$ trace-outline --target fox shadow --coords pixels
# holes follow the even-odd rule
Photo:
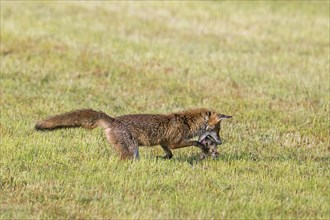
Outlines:
[[[200,154],[196,153],[192,155],[188,156],[183,155],[173,156],[172,160],[180,162],[187,162],[191,165],[193,165],[204,162],[205,161],[219,161],[228,162],[239,161],[262,162],[275,162],[273,161],[280,162],[289,161],[301,164],[302,163],[307,160],[311,160],[319,162],[323,162],[330,163],[330,157],[326,156],[319,156],[311,158],[309,157],[302,157],[298,155],[275,155],[269,156],[261,155],[249,152],[235,152],[237,153],[229,152],[220,152],[218,156],[219,157],[213,158],[209,156],[203,159],[200,158]]]
[[[257,155],[248,154],[244,153],[228,153],[222,152],[216,157],[208,156],[202,159],[201,157],[201,153],[195,153],[191,155],[179,155],[175,156],[170,160],[181,162],[187,162],[192,165],[206,161],[223,161],[227,162],[234,161],[246,160],[251,161],[257,161],[262,159],[257,156]]]

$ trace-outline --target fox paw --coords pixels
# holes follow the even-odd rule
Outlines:
[[[207,156],[205,153],[201,153],[200,156],[200,160],[204,160]]]
[[[166,155],[162,156],[157,156],[157,159],[163,159],[167,160],[172,158],[174,156],[172,155]]]
[[[217,152],[213,152],[212,151],[211,156],[213,159],[217,159],[219,157],[219,153]]]

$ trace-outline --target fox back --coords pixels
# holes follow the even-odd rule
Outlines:
[[[192,110],[164,115],[158,114],[146,114],[126,115],[115,118],[125,125],[131,132],[133,136],[137,138],[139,145],[143,145],[146,146],[164,144],[175,143],[179,142],[184,139],[189,139],[199,134],[205,127],[208,121],[210,111],[206,109],[196,109]]]

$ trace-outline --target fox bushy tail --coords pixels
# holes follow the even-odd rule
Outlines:
[[[93,129],[99,126],[104,128],[108,128],[114,119],[105,113],[101,111],[96,111],[92,109],[79,109],[81,110],[76,110],[58,115],[53,116],[39,122],[35,125],[35,129],[40,131],[47,130],[52,130],[64,128],[69,128],[82,127],[88,129]]]

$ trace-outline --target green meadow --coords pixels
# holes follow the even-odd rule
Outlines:
[[[1,62],[0,101],[1,107],[0,130],[0,219],[330,219],[330,140],[329,136],[330,48],[329,1],[265,1],[247,2],[243,1],[161,2],[5,1],[1,0]],[[141,161],[120,161],[115,149],[107,143],[103,130],[66,129],[50,132],[36,132],[33,127],[37,121],[51,115],[82,108],[101,110],[112,116],[136,113],[169,113],[198,107],[210,108],[224,114],[233,115],[233,119],[223,121],[221,133],[224,144],[219,147],[219,158],[199,160],[200,149],[192,147],[173,151],[174,157],[170,160],[157,159],[163,152],[160,146],[140,148]]]

